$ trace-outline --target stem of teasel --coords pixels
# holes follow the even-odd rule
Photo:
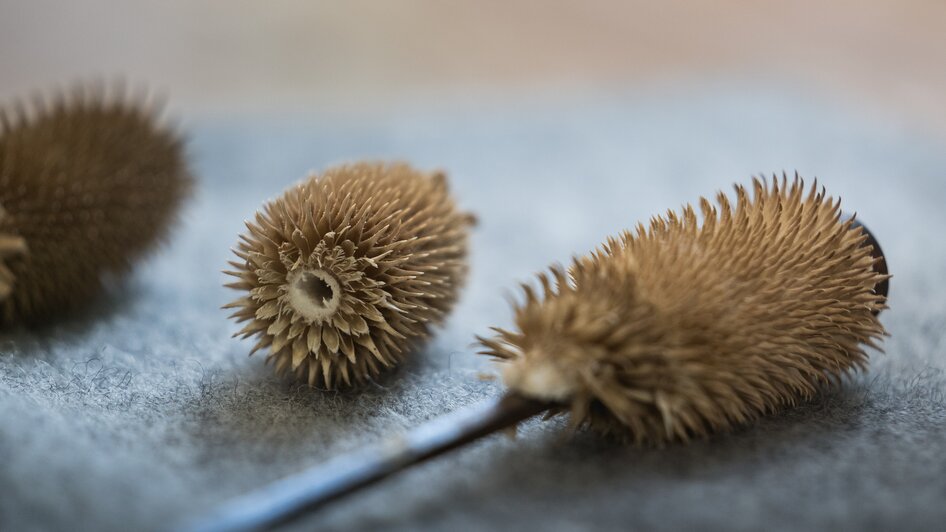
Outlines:
[[[221,532],[267,530],[280,526],[346,495],[378,482],[403,469],[422,462],[496,432],[512,427],[525,420],[548,410],[554,404],[526,398],[515,394],[509,394],[431,421],[403,435],[374,447],[339,457],[230,501],[204,520],[183,528],[188,532]]]

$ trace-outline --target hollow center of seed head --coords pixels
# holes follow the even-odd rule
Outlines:
[[[289,285],[288,294],[290,304],[294,310],[310,321],[322,321],[328,318],[337,310],[341,298],[340,287],[335,277],[322,269],[306,269],[289,273],[287,280]]]

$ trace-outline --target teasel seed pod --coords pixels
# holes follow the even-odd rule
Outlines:
[[[244,292],[243,296],[223,308],[236,309],[231,317],[248,324],[235,335],[260,337],[252,351],[268,349],[267,361],[272,361],[278,374],[291,374],[311,385],[333,389],[357,384],[400,362],[415,344],[428,336],[432,327],[442,322],[456,300],[467,271],[466,256],[470,216],[456,208],[443,173],[425,174],[405,164],[360,163],[332,168],[289,189],[280,198],[266,204],[247,227],[234,252],[240,260],[229,262],[234,269],[226,273],[238,279],[227,286]]]
[[[539,275],[540,291],[524,284],[525,300],[515,307],[516,331],[497,329],[497,336],[481,340],[486,353],[502,361],[508,390],[503,396],[435,420],[382,444],[344,455],[250,493],[223,506],[187,530],[210,532],[262,529],[286,523],[410,467],[541,414],[571,413],[571,427],[585,426],[640,444],[663,444],[730,430],[761,416],[798,403],[868,362],[863,346],[873,346],[886,334],[876,315],[885,308],[889,277],[884,256],[872,235],[857,222],[841,215],[839,205],[814,184],[806,195],[799,176],[790,182],[784,174],[781,181],[753,181],[754,196],[737,186],[735,206],[721,193],[716,206],[701,199],[702,223],[691,206],[609,240],[593,254],[575,259],[568,270],[558,266]]]
[[[873,289],[888,279],[885,272],[877,271],[867,235],[841,214],[840,206],[813,183],[806,195],[801,178],[754,182],[752,194],[738,185],[735,206],[721,193],[716,207],[704,198],[700,202],[702,224],[693,206],[665,215],[607,242],[589,256],[576,258],[567,271],[559,266],[539,275],[540,293],[524,284],[525,300],[515,308],[516,331],[497,329],[498,337],[482,340],[486,353],[504,361],[504,380],[509,389],[526,397],[565,404],[573,422],[641,444],[663,444],[730,430],[766,414],[809,399],[825,384],[837,383],[845,373],[867,367],[866,346],[877,347],[876,341],[886,334],[876,315],[885,305],[885,296]]]
[[[36,324],[92,300],[101,289],[105,278],[128,272],[133,262],[165,238],[182,202],[193,186],[179,136],[158,122],[159,104],[143,94],[130,97],[121,85],[80,87],[50,98],[35,96],[30,104],[18,103],[0,111],[0,264],[0,321],[4,326],[15,323]]]

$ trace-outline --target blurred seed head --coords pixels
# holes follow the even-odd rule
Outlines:
[[[0,111],[0,323],[38,323],[92,300],[102,287],[103,277],[125,273],[136,260],[166,236],[181,204],[193,186],[183,151],[181,138],[158,122],[159,105],[145,94],[129,95],[124,86],[80,86],[55,97],[34,96],[30,104],[17,102]]]

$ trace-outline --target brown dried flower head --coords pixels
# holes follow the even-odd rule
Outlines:
[[[540,276],[542,294],[525,285],[525,301],[515,308],[516,332],[499,329],[493,339],[480,339],[489,354],[502,360],[507,387],[525,396],[562,403],[570,412],[573,426],[585,426],[642,444],[661,444],[733,429],[763,415],[810,398],[823,383],[838,382],[844,373],[867,366],[865,348],[886,334],[874,313],[885,307],[885,297],[874,292],[875,285],[888,277],[876,272],[865,232],[840,217],[839,204],[814,185],[806,195],[800,178],[767,182],[754,180],[754,197],[738,185],[736,207],[720,192],[717,207],[701,198],[702,224],[692,206],[653,219],[648,230],[643,225],[610,240],[589,256],[576,258],[567,272],[559,266]]]
[[[179,137],[156,124],[157,107],[143,97],[129,98],[119,86],[114,91],[101,88],[80,88],[50,101],[37,97],[31,106],[17,105],[0,112],[0,307],[0,324],[38,322],[92,299],[101,288],[103,277],[128,271],[133,261],[165,236],[180,205],[192,186]]]
[[[428,336],[431,326],[439,324],[453,305],[465,276],[469,215],[458,211],[450,196],[444,174],[424,174],[404,164],[357,164],[333,168],[290,189],[280,198],[265,205],[233,251],[241,259],[230,263],[236,270],[226,272],[239,280],[227,286],[246,292],[241,298],[224,307],[237,309],[232,317],[249,323],[236,335],[260,337],[252,351],[268,347],[267,361],[273,361],[278,374],[290,373],[314,386],[331,389],[360,382],[399,362],[415,342]]]

